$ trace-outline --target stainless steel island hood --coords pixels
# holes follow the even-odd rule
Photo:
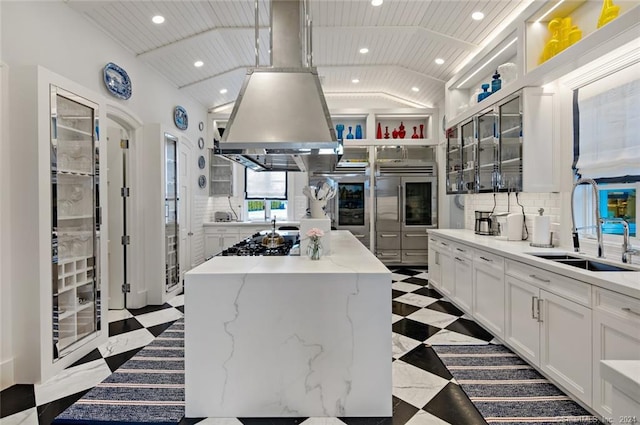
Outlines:
[[[303,37],[310,50],[309,22],[300,0],[271,0],[272,67],[258,67],[249,69],[221,140],[217,144],[215,152],[258,171],[296,171],[333,170],[341,147],[336,137],[316,69],[303,66]]]

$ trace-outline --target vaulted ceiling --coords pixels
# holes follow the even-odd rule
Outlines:
[[[370,0],[309,0],[310,15],[313,21],[313,65],[317,67],[328,102],[333,97],[363,99],[379,97],[401,104],[431,107],[443,102],[445,84],[473,53],[480,49],[498,29],[504,27],[514,14],[530,4],[532,0],[479,0],[475,1],[443,0],[385,0],[381,6],[373,6]],[[179,0],[167,1],[145,0],[66,0],[68,6],[82,14],[115,40],[165,77],[171,83],[209,108],[228,104],[236,99],[248,67],[255,67],[255,15],[254,0]],[[260,46],[269,46],[269,0],[258,0]],[[260,66],[269,66],[268,47],[260,50]],[[154,24],[150,19],[157,14],[165,17],[164,24]],[[484,13],[484,20],[473,20],[471,14],[478,11]],[[200,68],[193,65],[198,59],[204,63]],[[367,47],[369,53],[361,54],[359,49]],[[439,58],[445,62],[440,65],[434,61]]]

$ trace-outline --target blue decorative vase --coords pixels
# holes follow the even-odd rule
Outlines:
[[[362,126],[360,125],[356,125],[355,136],[356,139],[361,139],[363,138],[362,131]]]
[[[344,129],[344,125],[342,124],[338,124],[337,126],[336,124],[337,138],[338,140],[342,140],[343,136]]]
[[[346,139],[354,139],[354,135],[352,133],[352,126],[350,126],[348,127],[349,131],[346,137]]]
[[[491,89],[492,93],[494,93],[501,89],[501,82],[500,75],[496,69],[494,76],[493,74],[493,79],[491,83]]]
[[[478,94],[478,102],[480,102],[491,94],[488,90],[490,86],[489,84],[485,83],[486,84],[482,84],[481,87],[483,90],[483,92]]]

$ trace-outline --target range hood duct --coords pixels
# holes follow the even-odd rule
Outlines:
[[[302,48],[303,42],[310,53],[310,22],[306,16],[302,0],[271,0],[272,67],[257,67],[249,69],[222,137],[215,152],[258,171],[299,171],[330,170],[334,168],[341,145],[337,140],[318,76],[316,68],[302,64],[311,62],[311,54],[305,55]]]

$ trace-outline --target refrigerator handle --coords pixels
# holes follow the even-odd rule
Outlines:
[[[402,216],[402,185],[398,185],[397,187],[398,191],[397,202],[397,210],[398,222],[402,222],[403,221]]]

